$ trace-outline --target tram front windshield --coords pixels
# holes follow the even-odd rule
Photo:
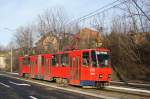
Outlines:
[[[108,52],[94,51],[92,51],[91,54],[92,62],[92,66],[95,67],[101,67],[99,68],[105,67],[109,65],[109,57]]]

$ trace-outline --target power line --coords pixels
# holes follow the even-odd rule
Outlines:
[[[117,0],[104,6],[100,8],[99,8],[96,10],[88,14],[78,18],[73,20],[68,23],[68,24],[73,22],[77,20],[83,19],[83,18],[93,14],[99,11],[100,10],[101,10],[115,3],[119,1],[120,0]]]
[[[88,16],[79,20],[80,21],[81,21],[94,16],[104,12],[117,6],[125,3],[126,2],[128,1],[122,1],[124,2],[120,2],[120,3],[110,7],[103,10],[94,14],[90,16]]]
[[[100,15],[100,13],[104,13],[104,12],[109,10],[110,9],[117,7],[119,7],[119,6],[127,3],[129,1],[127,0],[122,0],[124,1],[117,0],[104,6],[90,13],[79,18],[72,21],[68,24],[66,24],[72,26],[70,25],[74,24],[75,21],[78,25],[79,22],[79,25],[82,21],[85,22],[87,20],[88,22],[88,19],[92,18],[93,16]],[[137,15],[139,14],[133,13],[131,14]],[[123,9],[119,8],[122,10],[126,11],[127,10]],[[89,19],[90,23],[91,21]],[[118,2],[119,1],[121,2]],[[141,8],[141,10],[142,10],[142,9]],[[144,12],[144,11],[143,10],[143,12]],[[84,24],[85,23],[83,23],[83,24]]]
[[[117,0],[104,6],[88,14],[74,20],[70,21],[67,25],[75,24],[73,23],[76,22],[78,23],[82,21],[97,15],[99,15],[99,14],[104,12],[108,10],[123,4],[129,1],[127,0],[123,0],[122,2],[116,3],[121,0]],[[134,3],[140,10],[143,14],[145,17],[146,15],[146,17],[150,22],[150,19],[147,15],[137,3],[135,0],[132,0]]]
[[[117,0],[111,3],[110,3],[86,15],[82,16],[82,17],[78,18],[68,23],[68,26],[71,23],[75,22],[75,21],[81,21],[106,11],[119,5],[123,4],[128,1],[127,0],[124,1],[119,3],[119,4],[115,4],[116,3],[121,0]],[[113,5],[112,7],[111,5]],[[102,10],[101,12],[100,10]],[[114,4],[115,4],[115,5]],[[110,7],[109,7],[110,6]],[[100,11],[100,12],[99,11]]]
[[[150,19],[147,15],[137,3],[135,0],[132,0],[133,2],[140,10],[146,17],[150,22]]]
[[[117,0],[104,6],[100,8],[99,8],[96,10],[90,13],[79,18],[77,19],[79,20],[83,18],[93,14],[109,6],[114,4],[120,0]]]

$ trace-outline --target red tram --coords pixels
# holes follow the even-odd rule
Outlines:
[[[112,70],[110,66],[110,52],[108,49],[102,48],[95,48],[97,49],[93,49],[75,50],[67,51],[50,54],[42,54],[25,56],[21,56],[19,57],[20,71],[20,76],[30,77],[33,78],[47,80],[51,81],[55,81],[58,83],[62,83],[66,84],[67,83],[72,85],[87,86],[94,86],[98,87],[103,86],[106,84],[108,84],[111,79]]]

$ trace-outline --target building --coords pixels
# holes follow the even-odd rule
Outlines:
[[[82,29],[77,33],[76,33],[72,42],[74,43],[71,45],[75,45],[77,49],[78,48],[82,48],[80,49],[89,48],[101,47],[102,45],[102,37],[101,33],[95,30],[93,30],[88,28],[84,28]]]
[[[5,69],[6,65],[6,60],[5,62],[6,58],[5,56],[1,54],[0,57],[0,70]]]
[[[37,42],[36,43],[36,47],[42,49],[49,50],[47,49],[55,50],[59,50],[59,43],[58,38],[50,33],[48,33],[46,34],[40,38],[41,39]]]
[[[41,38],[36,44],[37,49],[38,48],[42,48],[47,50],[47,49],[59,51],[60,50],[77,49],[93,48],[97,47],[101,47],[102,45],[102,38],[101,33],[98,32],[98,31],[87,28],[85,28],[81,29],[78,33],[74,34],[66,33],[60,33],[59,36],[56,37],[56,35],[52,35],[51,33],[48,33],[42,37]]]
[[[130,37],[131,37],[135,44],[142,44],[146,42],[150,42],[150,32],[145,32],[143,33],[129,33]]]

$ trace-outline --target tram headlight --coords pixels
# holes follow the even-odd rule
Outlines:
[[[104,76],[101,74],[99,74],[99,78],[102,78]]]
[[[111,74],[108,74],[108,78],[111,78]]]

